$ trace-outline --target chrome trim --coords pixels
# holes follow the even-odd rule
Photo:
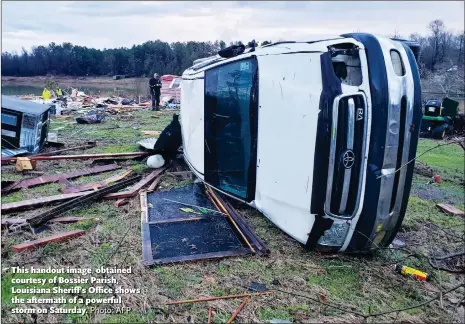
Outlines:
[[[398,160],[401,159],[400,165],[405,165],[408,161],[411,138],[410,128],[413,118],[413,105],[414,87],[411,67],[405,49],[400,45],[394,42],[386,43],[381,43],[384,53],[394,49],[399,52],[406,71],[403,76],[399,76],[394,72],[390,56],[385,56],[385,60],[387,72],[388,84],[390,91],[389,95],[388,118],[388,128],[386,134],[385,149],[382,169],[389,169],[388,175],[384,175],[380,180],[380,194],[378,200],[378,207],[375,222],[369,239],[373,240],[379,231],[392,231],[395,227],[400,216],[405,186],[407,168],[400,169],[398,174],[391,171],[392,168],[396,168]],[[401,125],[401,109],[406,109],[405,114],[405,123]],[[396,175],[400,178],[397,183],[397,190],[395,198],[393,194]],[[399,143],[399,135],[402,128],[404,133],[403,143]],[[403,145],[400,158],[398,155],[398,145]],[[407,104],[402,108],[402,103],[404,96]],[[391,207],[391,199],[395,199],[392,208]]]
[[[348,119],[347,142],[347,149],[353,150],[354,138],[355,108],[355,104],[352,98],[348,100]],[[340,206],[339,211],[340,215],[344,213],[347,205],[351,175],[351,169],[344,169],[344,178],[342,194]]]
[[[331,129],[331,138],[327,186],[326,195],[326,199],[324,207],[325,214],[330,217],[337,219],[351,219],[360,212],[361,207],[361,194],[364,183],[362,174],[366,171],[367,161],[367,138],[368,126],[371,121],[371,112],[367,104],[367,100],[365,94],[361,92],[351,93],[342,94],[336,97],[333,104],[332,122]],[[360,177],[357,192],[357,197],[353,213],[350,215],[346,214],[338,215],[331,213],[330,209],[332,192],[332,186],[334,173],[336,142],[337,138],[337,127],[339,104],[341,99],[349,96],[359,96],[362,98],[364,105],[364,123],[362,149],[360,163],[362,163],[360,170]],[[352,133],[352,148],[353,146],[353,140],[354,136]],[[345,203],[347,203],[347,196],[345,199]]]

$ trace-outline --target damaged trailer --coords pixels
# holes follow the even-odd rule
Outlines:
[[[27,101],[3,95],[1,105],[2,109],[1,116],[1,141],[2,149],[8,149],[12,151],[10,155],[14,155],[15,151],[25,152],[24,150],[32,154],[38,153],[43,146],[47,138],[49,127],[49,121],[51,106]]]
[[[331,39],[311,42],[281,42],[245,50],[244,46],[233,46],[220,51],[217,56],[201,61],[183,73],[181,115],[184,157],[187,163],[196,176],[208,185],[225,194],[257,209],[286,233],[309,248],[324,251],[361,251],[389,245],[398,231],[406,210],[413,172],[413,162],[401,168],[415,157],[422,114],[420,81],[415,57],[408,43],[361,33],[354,33]]]

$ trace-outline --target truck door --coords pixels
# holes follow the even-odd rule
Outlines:
[[[205,181],[222,190],[249,202],[254,199],[256,176],[256,160],[258,93],[258,68],[256,58],[251,57],[245,59],[232,62],[215,67],[205,72],[205,141],[204,150],[205,172]]]

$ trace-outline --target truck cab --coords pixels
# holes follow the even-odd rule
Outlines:
[[[413,173],[413,162],[401,168],[415,156],[422,113],[419,76],[414,54],[406,43],[368,34],[354,33],[325,40],[304,42],[280,42],[241,51],[233,55],[219,55],[199,61],[182,74],[181,125],[185,161],[201,181],[228,196],[241,201],[257,209],[283,231],[310,249],[325,251],[363,251],[390,244],[397,232],[404,217]]]

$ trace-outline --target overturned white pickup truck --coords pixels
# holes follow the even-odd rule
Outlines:
[[[389,245],[398,231],[406,210],[412,179],[413,163],[403,166],[415,156],[422,113],[420,81],[415,57],[409,45],[416,50],[412,44],[366,34],[354,33],[331,39],[312,42],[282,42],[245,50],[240,45],[220,51],[218,56],[202,60],[184,72],[182,83],[181,125],[185,160],[199,179],[227,195],[244,202],[257,209],[285,232],[308,247],[326,251],[359,251]]]

